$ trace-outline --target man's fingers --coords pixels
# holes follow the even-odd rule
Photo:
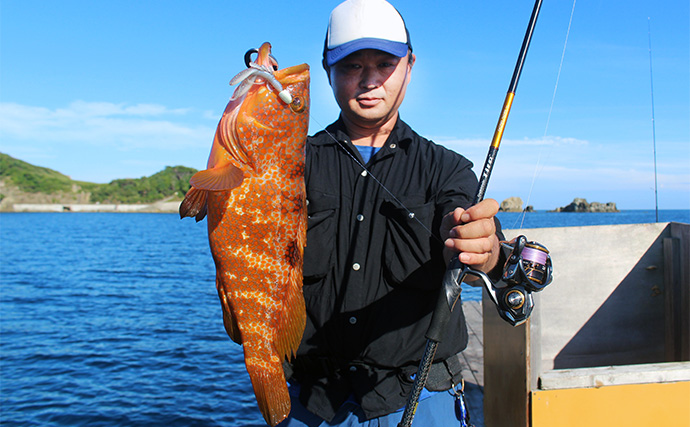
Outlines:
[[[466,265],[473,265],[471,266],[479,265],[483,265],[489,261],[491,254],[486,253],[482,254],[463,252],[459,254],[459,258],[460,262]]]
[[[487,199],[467,209],[457,208],[442,218],[440,230],[447,251],[456,253],[462,263],[468,265],[491,268],[495,263],[496,253],[498,246],[498,239],[496,235],[496,226],[494,218],[500,206],[494,199]]]
[[[481,237],[483,238],[461,239],[455,239],[451,238],[446,240],[444,243],[447,248],[459,252],[468,252],[481,254],[493,251],[494,245],[492,237]]]
[[[458,207],[442,218],[442,225],[446,225],[450,228],[463,222],[461,218],[466,211],[463,209]]]
[[[449,231],[449,237],[453,239],[475,239],[488,237],[496,233],[496,229],[494,219],[480,219],[482,220],[477,220],[470,223],[454,227]]]
[[[450,212],[442,218],[442,221],[440,227],[440,234],[443,239],[447,239],[448,237],[452,237],[451,232],[453,228],[462,223],[460,219],[465,210],[459,207],[454,210]]]
[[[493,199],[486,199],[473,206],[462,212],[460,220],[464,223],[467,223],[472,221],[481,219],[488,218],[495,216],[499,209],[499,206],[497,201]]]
[[[459,259],[463,264],[470,265],[482,265],[489,261],[491,254],[491,249],[493,245],[490,239],[467,240],[463,241],[448,239],[445,243],[446,247],[452,251],[458,253]]]

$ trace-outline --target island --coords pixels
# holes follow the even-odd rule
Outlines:
[[[523,200],[519,197],[511,197],[504,200],[500,203],[499,211],[506,212],[523,212]],[[529,205],[524,208],[524,212],[533,212],[534,210],[533,206]]]
[[[588,203],[586,199],[582,198],[575,198],[569,205],[562,207],[556,208],[551,212],[619,212],[615,202],[602,203],[596,202]]]

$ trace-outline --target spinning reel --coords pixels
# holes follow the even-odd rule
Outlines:
[[[534,306],[532,293],[540,291],[552,282],[552,262],[546,247],[536,242],[528,241],[525,236],[519,236],[511,242],[501,242],[502,246],[511,250],[503,270],[501,280],[494,284],[486,273],[462,265],[455,257],[451,263],[443,281],[444,296],[449,313],[459,298],[461,290],[461,284],[466,278],[473,276],[480,279],[489,296],[496,305],[500,316],[514,327],[524,322],[529,318]],[[441,313],[435,314],[441,322],[446,316]],[[436,322],[432,320],[432,329],[437,330]]]
[[[532,292],[539,292],[552,282],[552,264],[549,252],[546,247],[536,242],[527,241],[526,237],[521,235],[512,242],[502,242],[503,247],[512,250],[506,262],[501,279],[496,285],[487,286],[490,281],[484,280],[485,287],[491,298],[496,305],[500,316],[513,326],[519,325],[528,319],[534,307]]]

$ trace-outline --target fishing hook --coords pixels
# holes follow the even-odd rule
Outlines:
[[[235,99],[245,94],[254,83],[257,77],[265,79],[278,93],[280,99],[291,107],[295,111],[299,106],[292,103],[298,99],[292,97],[288,90],[283,88],[279,81],[275,78],[272,71],[278,71],[278,62],[274,56],[269,53],[269,57],[273,70],[265,65],[259,65],[251,60],[251,55],[260,52],[255,48],[251,48],[244,54],[244,59],[247,70],[240,71],[230,82],[230,86],[242,82],[231,99]]]
[[[251,64],[253,61],[251,59],[251,55],[256,54],[260,51],[256,48],[251,48],[245,53],[244,57],[244,61],[247,68],[250,68]],[[271,54],[269,54],[269,58],[271,59],[273,68],[273,72],[278,70],[278,62],[276,58]]]

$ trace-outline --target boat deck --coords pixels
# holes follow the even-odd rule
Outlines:
[[[463,309],[465,316],[468,329],[469,339],[467,349],[462,353],[464,361],[463,377],[465,381],[465,387],[464,392],[471,419],[471,423],[476,427],[484,427],[484,421],[483,407],[484,393],[483,344],[483,328],[482,305],[481,301],[468,301],[463,303]]]

